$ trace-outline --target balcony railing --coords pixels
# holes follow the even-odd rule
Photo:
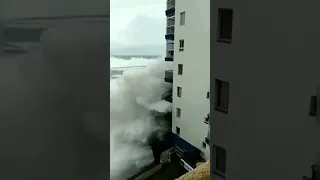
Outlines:
[[[174,56],[174,50],[168,50],[166,54],[166,57],[173,58]]]
[[[173,70],[166,70],[165,73],[165,78],[164,78],[166,82],[172,83],[173,81]]]
[[[209,146],[210,136],[210,125],[209,124],[208,128],[207,136],[205,137],[205,141]],[[210,122],[208,119],[208,123],[210,124]]]
[[[172,27],[167,27],[166,35],[167,34],[174,34],[174,26],[170,26]]]
[[[174,50],[174,43],[172,42],[167,42],[167,44],[166,49],[169,50]]]
[[[169,101],[167,102],[172,102],[172,89],[170,89],[170,90],[166,92],[163,94],[161,99],[164,100]]]
[[[165,61],[173,61],[174,54],[173,43],[171,44],[167,44],[167,49],[166,54]],[[171,45],[173,46],[170,46]]]
[[[4,33],[4,39],[5,43],[18,42],[39,42],[40,44],[40,37],[42,33],[47,29],[43,28],[34,28],[12,27],[5,27],[4,30],[3,35]]]
[[[210,143],[210,138],[208,137],[205,138],[205,143],[209,145]]]
[[[207,115],[204,119],[204,123],[209,124],[210,117],[208,113]]]
[[[167,27],[174,26],[175,24],[175,18],[173,17],[171,17],[167,19]]]
[[[167,9],[170,9],[175,7],[175,0],[168,0],[167,3]]]

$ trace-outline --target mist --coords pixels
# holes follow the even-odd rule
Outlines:
[[[7,180],[11,179],[20,180],[97,180],[108,179],[109,153],[105,153],[109,151],[108,128],[108,117],[109,89],[108,64],[109,54],[104,50],[109,49],[108,28],[103,25],[91,26],[84,25],[83,27],[71,23],[60,28],[51,29],[44,33],[41,39],[41,48],[36,51],[31,51],[27,54],[0,57],[0,99],[0,166],[1,170],[0,179]],[[90,119],[90,125],[86,124],[86,119]]]
[[[131,69],[124,72],[123,76],[110,82],[110,162],[111,180],[123,180],[130,177],[139,172],[143,167],[153,163],[154,159],[153,153],[149,144],[152,139],[161,139],[166,132],[171,131],[171,127],[163,120],[159,119],[159,115],[171,111],[171,103],[161,100],[161,95],[170,89],[170,85],[164,81],[164,71],[171,68],[171,65],[160,60],[150,60],[136,59],[131,60],[125,65],[122,63],[125,61],[119,59],[117,60],[113,59],[110,67],[119,65],[124,66],[142,65],[147,66],[143,69]]]

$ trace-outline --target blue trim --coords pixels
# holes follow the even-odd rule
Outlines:
[[[207,137],[205,137],[205,143],[209,145],[209,138]]]
[[[175,8],[172,8],[165,11],[166,16],[171,16],[175,14]]]
[[[198,151],[198,149],[186,141],[176,134],[175,133],[171,133],[171,140],[173,145],[178,147],[185,152],[192,153],[196,151]]]
[[[166,34],[165,37],[166,40],[174,40],[174,34]]]
[[[165,57],[165,61],[173,61],[173,57]]]

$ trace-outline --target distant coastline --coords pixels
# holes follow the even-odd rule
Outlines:
[[[161,57],[161,55],[111,55],[111,57],[119,58],[121,59],[130,60],[132,58],[136,58],[151,59],[157,59]]]

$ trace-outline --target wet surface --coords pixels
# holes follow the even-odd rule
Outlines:
[[[180,162],[174,162],[169,164],[163,165],[163,166],[161,170],[157,172],[152,176],[147,179],[148,180],[173,180],[179,177],[187,172],[179,163]]]

